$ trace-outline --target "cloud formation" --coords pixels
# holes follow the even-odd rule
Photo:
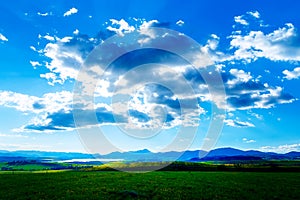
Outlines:
[[[44,38],[49,41],[42,50],[43,55],[51,61],[45,61],[45,66],[50,72],[44,74],[40,74],[41,78],[44,78],[48,80],[49,85],[53,85],[57,83],[62,84],[67,80],[72,80],[76,79],[79,70],[85,59],[87,55],[100,41],[94,38],[90,38],[86,35],[77,34],[74,37],[68,36],[61,38],[56,37],[52,36],[44,36]]]
[[[53,14],[50,12],[51,13],[47,12],[43,13],[39,12],[37,12],[37,15],[44,17],[51,15]]]
[[[288,80],[297,79],[300,77],[300,67],[298,67],[294,68],[292,71],[286,70],[285,69],[282,73],[286,76],[283,77]]]
[[[110,19],[111,25],[107,27],[107,30],[114,32],[122,36],[123,35],[126,33],[129,33],[135,30],[135,28],[134,27],[129,25],[124,19],[119,20],[119,21],[115,19]]]
[[[288,153],[294,151],[299,152],[300,150],[300,143],[296,143],[294,144],[287,144],[276,146],[264,146],[259,148],[260,151],[269,152],[284,153]]]
[[[92,83],[82,88],[82,95],[86,95],[87,91],[92,89],[96,100],[97,120],[100,125],[126,123],[128,127],[149,128],[155,128],[164,124],[165,128],[173,128],[180,125],[197,126],[199,121],[200,117],[210,113],[201,106],[207,103],[229,111],[233,114],[237,111],[245,111],[251,109],[269,109],[281,104],[294,102],[296,98],[284,91],[283,87],[272,85],[262,81],[260,76],[255,76],[243,69],[242,65],[253,62],[261,58],[268,59],[272,61],[298,61],[300,57],[298,47],[292,44],[298,38],[295,27],[289,23],[282,27],[267,33],[259,30],[245,31],[243,29],[234,31],[228,38],[230,45],[227,52],[225,47],[222,52],[219,45],[221,38],[215,34],[211,34],[207,42],[200,47],[193,46],[182,34],[161,34],[150,27],[168,27],[171,23],[162,23],[157,20],[148,21],[139,19],[125,20],[111,19],[99,33],[94,37],[82,34],[76,29],[72,36],[59,37],[48,35],[39,38],[46,41],[45,47],[40,50],[33,49],[40,53],[48,59],[44,62],[47,72],[39,76],[46,79],[50,85],[63,84],[69,80],[83,81],[77,76],[83,64],[88,66],[88,70],[80,77],[88,80]],[[32,109],[41,115],[26,125],[23,129],[42,131],[49,130],[69,130],[75,128],[73,120],[71,107],[63,104],[67,109],[51,109],[43,97],[28,101],[30,105],[23,111]],[[176,49],[193,63],[188,63],[174,54],[164,51],[150,48],[130,52],[118,58],[104,70],[101,65],[111,58],[128,48],[143,48],[153,44],[158,44],[164,47]],[[203,78],[204,74],[213,81],[215,73],[220,73],[223,80],[227,105],[219,103],[218,94],[211,95],[205,79]],[[137,34],[125,44],[113,44],[105,43],[105,51],[92,54],[95,47],[114,34],[124,37],[129,34]],[[252,20],[260,20],[260,13],[255,10],[234,18],[237,24],[250,27]],[[239,128],[256,126],[248,120],[233,118],[224,120],[226,125]],[[118,96],[122,99],[130,98],[128,104],[117,102],[114,106],[106,105],[107,99]],[[298,78],[298,67],[293,71],[283,70],[286,79]],[[93,106],[85,102],[79,102],[83,104],[75,108],[91,113]],[[21,108],[20,103],[14,103],[2,103],[8,107]],[[143,85],[143,82],[157,80],[163,85],[155,84]],[[87,119],[81,123],[87,126],[96,125]],[[31,65],[40,67],[40,63],[31,61]],[[188,92],[186,84],[192,89],[193,93]],[[235,65],[235,61],[242,61],[241,65]],[[192,100],[197,100],[197,104],[191,104]],[[99,85],[92,85],[95,79]],[[174,25],[183,24],[181,20]],[[52,110],[46,114],[45,109]],[[194,53],[200,50],[201,54]],[[137,88],[133,93],[133,88]]]
[[[72,8],[64,13],[63,16],[66,17],[77,13],[78,11],[78,9],[77,9],[73,7],[74,8]]]
[[[235,16],[234,18],[235,22],[243,25],[249,25],[249,24],[244,18],[243,20],[243,16]]]
[[[300,61],[300,48],[294,45],[299,38],[296,32],[294,25],[290,23],[286,23],[285,26],[275,30],[269,33],[265,33],[261,31],[251,31],[248,33],[243,34],[241,31],[237,31],[232,35],[228,37],[231,39],[230,43],[230,47],[233,51],[233,55],[228,58],[230,60],[241,60],[249,63],[255,61],[260,58],[264,58],[268,59],[272,61]]]
[[[0,35],[0,40],[6,42],[8,41],[7,37],[5,37],[1,32]]]
[[[255,143],[256,141],[252,139],[244,138],[241,140],[245,143]]]
[[[70,111],[72,108],[72,101],[73,97],[72,92],[67,91],[63,91],[54,93],[47,93],[42,96],[43,97],[32,96],[24,94],[8,91],[0,91],[0,105],[6,107],[15,109],[21,111],[25,113],[36,113],[36,114],[49,112],[50,113],[56,112],[62,110],[66,111]]]
[[[245,122],[237,120],[229,119],[225,119],[224,121],[227,126],[235,127],[239,128],[254,127],[255,127],[254,124],[253,124],[249,122]]]

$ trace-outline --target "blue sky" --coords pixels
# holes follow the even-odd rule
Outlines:
[[[191,1],[187,3],[180,1],[100,1],[93,0],[82,1],[22,1],[14,2],[7,2],[0,5],[0,113],[0,149],[11,150],[30,150],[98,152],[105,153],[114,150],[127,151],[147,148],[153,151],[192,149],[199,149],[210,143],[216,148],[228,146],[243,149],[253,149],[279,152],[300,151],[299,123],[300,115],[299,91],[300,63],[300,20],[299,13],[300,3],[291,0],[281,1],[254,1],[248,2],[232,1]],[[121,51],[133,48],[137,50],[118,57],[106,69],[99,66]],[[222,131],[218,131],[221,125],[214,129],[215,133],[208,134],[209,126],[219,120],[223,122]],[[76,88],[78,84],[94,88],[85,101],[85,88]],[[111,37],[120,38],[120,42],[117,47],[111,46]],[[159,44],[175,51],[169,52],[153,48]],[[179,53],[190,62],[184,60],[173,52]],[[209,86],[217,88],[215,92],[211,93]],[[213,79],[215,73],[222,82]],[[203,78],[203,74],[207,75],[208,79]],[[102,44],[110,44],[103,48]],[[222,86],[222,91],[216,86]]]

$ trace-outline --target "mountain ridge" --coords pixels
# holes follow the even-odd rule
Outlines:
[[[286,153],[281,154],[273,152],[264,152],[256,150],[242,150],[230,147],[223,148],[214,149],[208,152],[201,150],[189,150],[181,152],[180,151],[158,152],[152,152],[147,149],[143,149],[134,151],[122,152],[113,152],[105,155],[99,154],[93,154],[74,152],[61,152],[35,151],[26,150],[24,151],[20,150],[16,151],[12,151],[0,150],[0,161],[15,160],[13,159],[20,160],[24,159],[27,160],[31,159],[34,160],[59,160],[82,159],[91,159],[95,158],[100,159],[122,159],[125,161],[138,161],[142,162],[151,161],[184,161],[193,162],[197,161],[218,160],[223,160],[236,158],[245,159],[255,158],[260,159],[300,159],[300,152],[293,151]],[[201,155],[205,155],[201,157]]]

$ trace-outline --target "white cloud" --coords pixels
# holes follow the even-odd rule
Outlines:
[[[30,49],[36,52],[37,50],[34,46],[30,46]]]
[[[294,79],[298,79],[300,76],[300,67],[297,67],[292,70],[294,71],[284,70],[282,73],[285,75],[284,78],[290,80]]]
[[[62,84],[69,79],[76,79],[80,68],[83,64],[84,60],[93,47],[94,47],[100,42],[100,38],[94,38],[66,37],[60,38],[48,35],[44,36],[39,35],[40,38],[44,38],[50,41],[45,47],[45,48],[41,50],[43,55],[50,59],[50,61],[45,61],[45,67],[50,71],[41,75],[41,77],[47,79],[50,85],[58,84]],[[174,40],[172,35],[162,35],[149,28],[157,23],[157,20],[148,21],[142,20],[137,22],[142,24],[137,28],[141,36],[137,39],[139,44],[134,43],[130,45],[142,45],[149,42],[155,41],[169,41],[167,40],[161,40],[167,38]],[[195,47],[191,47],[187,45],[181,48],[187,48],[186,52],[187,56],[192,57],[193,63],[196,67],[206,66],[214,63],[211,61],[207,61],[208,52],[198,53],[195,54]],[[113,31],[122,36],[123,34],[131,32],[135,30],[134,26],[129,25],[123,18],[119,21],[112,19],[111,20],[112,25],[107,27],[108,30]],[[218,36],[212,34],[211,38],[208,42],[207,47],[209,50],[217,48],[218,42]],[[75,34],[79,32],[76,29]]]
[[[230,42],[231,47],[230,48],[234,50],[234,55],[228,58],[230,60],[243,60],[247,62],[254,61],[259,58],[266,58],[273,61],[300,61],[300,48],[292,45],[293,41],[297,39],[297,34],[295,28],[292,23],[288,23],[283,27],[278,29],[268,34],[266,34],[261,31],[250,31],[247,35],[238,34],[234,34],[229,37],[233,39]]]
[[[283,88],[278,86],[275,88],[269,88],[262,94],[258,93],[252,94],[252,98],[260,98],[260,101],[255,102],[255,103],[253,106],[253,108],[270,108],[274,107],[276,103],[280,104],[291,103],[295,101],[297,99],[293,98],[285,98],[282,93],[283,89]],[[271,101],[273,101],[273,103],[268,103]]]
[[[243,25],[249,25],[249,24],[244,18],[243,20],[243,16],[235,16],[234,18],[235,22]]]
[[[287,144],[276,146],[264,146],[259,148],[260,151],[267,152],[285,153],[292,152],[290,151],[295,151],[300,152],[300,143],[296,144]]]
[[[30,64],[35,68],[37,66],[42,66],[42,64],[37,61],[30,61]]]
[[[267,109],[272,108],[279,104],[282,104],[291,103],[297,100],[297,99],[289,94],[283,92],[283,88],[278,86],[274,88],[272,87],[267,88],[255,89],[255,87],[247,89],[235,90],[235,87],[233,87],[233,92],[231,95],[230,89],[232,88],[228,88],[227,100],[228,104],[227,105],[227,110],[229,111],[244,110],[254,109],[252,108],[259,109]],[[256,82],[254,82],[250,84],[254,84]],[[262,86],[257,86],[260,87]]]
[[[121,36],[125,34],[123,33],[129,33],[134,31],[135,29],[134,27],[129,25],[124,19],[119,20],[119,21],[115,19],[110,19],[110,20],[112,24],[112,25],[107,27],[107,30],[113,31],[114,32]]]
[[[27,95],[9,91],[0,91],[0,106],[2,106],[15,109],[25,114],[34,114],[28,123],[19,128],[15,128],[11,131],[16,132],[50,132],[62,130],[74,130],[74,127],[67,127],[71,122],[69,116],[69,121],[65,122],[62,118],[62,121],[54,117],[66,116],[70,115],[72,110],[73,100],[73,93],[68,91],[64,91],[53,93],[47,93],[40,97]],[[63,125],[66,124],[66,127]]]
[[[15,109],[21,111],[25,113],[40,113],[47,112],[51,113],[56,112],[63,110],[67,111],[71,110],[73,96],[72,92],[67,91],[63,91],[54,93],[47,93],[42,96],[43,97],[32,96],[24,94],[8,91],[0,91],[0,105],[6,107]]]
[[[66,37],[60,38],[56,37],[47,44],[43,50],[43,55],[50,59],[44,66],[50,71],[40,76],[46,78],[51,86],[57,83],[62,84],[67,80],[77,79],[79,81],[83,81],[77,78],[80,67],[91,50],[97,44],[92,42],[100,39],[82,38],[79,35],[75,37]],[[116,94],[129,95],[131,87],[138,85],[141,80],[160,80],[160,82],[174,87],[174,94],[185,100],[196,97],[189,93],[183,87],[187,83],[178,78],[179,74],[186,73],[187,66],[182,66],[178,67],[177,61],[176,64],[172,63],[167,63],[170,67],[166,69],[162,67],[148,69],[144,68],[140,73],[136,70],[128,70],[127,76],[112,72],[113,80],[96,77],[100,87],[95,88],[93,84],[82,89],[93,90],[96,97],[111,97],[113,93]],[[294,102],[291,96],[282,96],[282,87],[272,88],[263,87],[263,84],[259,85],[258,78],[252,81],[253,78],[250,73],[235,68],[230,70],[227,82],[225,84],[226,90],[232,90],[226,99],[234,98],[228,109],[229,111],[244,110],[252,108],[271,108],[277,104]],[[137,37],[137,41],[129,41],[126,45],[133,47],[142,47],[145,43],[156,42],[162,42],[167,41],[169,46],[171,41],[183,49],[186,57],[192,57],[195,66],[208,66],[207,56],[217,52],[219,42],[220,38],[216,35],[212,34],[207,42],[204,46],[192,46],[184,39],[182,35],[162,34],[149,28],[155,24],[160,23],[156,20],[146,21],[140,20],[141,25],[135,28],[122,19],[120,21],[113,19],[107,29],[116,33],[122,36],[126,33],[130,33],[136,29],[141,37]],[[199,115],[206,112],[200,108],[199,112],[194,111],[182,113],[181,117],[165,100],[163,103],[149,103],[145,106],[135,102],[132,108],[146,115],[151,118],[148,122],[143,125],[155,124],[152,119],[156,113],[151,112],[152,106],[161,106],[175,119],[167,125],[170,127],[187,124],[192,127],[199,118]],[[197,87],[195,89],[199,98],[204,101],[217,102],[218,95],[209,98],[207,87],[202,89],[204,84],[196,82]],[[254,127],[253,123],[229,119],[224,121],[228,126],[237,127]],[[88,73],[92,74],[96,76],[103,73],[100,62],[88,60],[92,63],[97,63],[94,67],[89,66]],[[281,41],[285,36],[275,31],[271,34],[267,34],[275,41]],[[101,52],[101,56],[105,57],[107,53],[114,54],[117,50],[114,44],[114,51],[107,51]],[[87,74],[80,74],[85,79],[92,82],[93,77]],[[121,86],[112,92],[112,86],[116,86],[117,81]],[[41,118],[33,124],[40,124],[47,118]],[[126,70],[126,62],[119,65],[114,68],[122,67]],[[194,73],[191,82],[199,78]],[[157,53],[146,55],[151,57],[159,56]],[[159,91],[151,91],[156,93],[156,98],[160,97]],[[218,70],[228,70],[228,68],[222,67]],[[165,56],[164,61],[172,60]],[[199,55],[199,49],[204,53]],[[124,110],[114,110],[114,114],[119,111]],[[172,103],[172,98],[167,101]],[[117,48],[123,48],[122,44]],[[174,86],[174,80],[178,81]],[[140,121],[133,121],[140,124],[141,125]],[[74,34],[78,32],[76,28]],[[166,99],[165,95],[162,99]],[[231,58],[236,60],[236,57]],[[216,105],[220,108],[222,106]],[[242,97],[243,94],[247,95]]]
[[[40,16],[44,17],[52,14],[53,13],[47,13],[49,12],[44,13],[38,12],[37,14]]]
[[[156,34],[155,31],[151,30],[148,29],[155,24],[159,23],[158,22],[158,20],[152,20],[148,21],[143,21],[143,22],[139,28],[139,30],[138,30],[140,34],[146,36],[146,37],[137,41],[141,44],[150,42],[151,40],[156,38]]]
[[[7,37],[5,37],[1,32],[0,35],[0,40],[2,41],[6,41],[7,42],[8,41]]]
[[[179,26],[183,26],[185,22],[181,20],[179,20],[175,23]]]
[[[244,143],[255,143],[256,141],[252,139],[242,138],[244,139],[242,139]]]
[[[234,69],[230,69],[229,71],[232,75],[236,77],[237,78],[228,81],[227,84],[228,84],[230,88],[231,87],[237,84],[238,83],[244,83],[249,81],[253,78],[250,74],[250,72],[247,72],[247,73],[243,70]]]
[[[79,30],[77,29],[73,31],[73,34],[78,35],[79,34]]]
[[[260,13],[257,11],[250,11],[246,13],[258,19],[260,18]]]
[[[253,124],[249,122],[245,122],[231,119],[225,119],[224,122],[227,126],[235,127],[239,128],[254,127],[255,127],[254,124]]]
[[[39,39],[43,38],[49,41],[53,41],[51,42],[55,41],[55,37],[53,36],[48,35],[48,34],[44,36],[43,37],[40,33],[38,36]]]
[[[57,43],[48,43],[43,50],[44,56],[50,58],[50,62],[46,62],[46,68],[48,68],[50,72],[39,75],[43,78],[47,78],[49,85],[53,85],[56,83],[62,84],[68,79],[74,79],[77,77],[78,71],[83,62],[82,53],[78,50],[76,46],[65,46],[64,43],[68,42],[73,37],[65,37],[61,39],[57,38]]]
[[[16,93],[9,91],[1,91],[0,94],[0,105],[5,107],[14,108],[20,111],[25,112],[32,111],[33,109],[33,104],[40,98],[36,97],[18,93]]]
[[[42,38],[46,38],[44,39],[51,41],[55,41],[55,38],[51,36],[47,35],[46,35]]]
[[[212,38],[208,39],[207,44],[201,49],[204,50],[205,52],[214,51],[217,49],[219,42],[220,38],[216,35],[215,34],[211,34],[210,37]]]
[[[64,17],[69,16],[73,14],[76,14],[78,11],[78,9],[77,9],[73,7],[74,8],[72,8],[63,14]]]

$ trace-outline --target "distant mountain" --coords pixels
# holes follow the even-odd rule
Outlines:
[[[83,159],[94,158],[94,156],[90,154],[79,153],[69,152],[54,152],[36,151],[0,151],[0,161],[13,160],[15,157],[15,160],[62,160],[75,159],[73,158],[79,159]]]
[[[226,156],[236,156],[243,155],[245,152],[241,150],[232,148],[218,148],[220,149],[215,149],[209,152],[206,156],[207,157]]]
[[[300,160],[300,152],[297,152],[293,151],[285,154],[283,155],[294,158],[299,158]]]
[[[129,152],[138,154],[143,153],[143,154],[146,153],[153,153],[147,149],[142,149],[144,150],[131,151]]]
[[[140,162],[153,161],[185,161],[189,162],[202,161],[228,161],[236,159],[241,160],[260,160],[264,159],[266,160],[275,159],[279,160],[284,159],[291,160],[296,159],[300,159],[300,152],[290,152],[285,154],[281,154],[270,152],[262,152],[254,150],[245,151],[227,147],[229,148],[223,148],[215,149],[209,152],[207,152],[200,150],[180,152],[173,151],[167,152],[159,152],[155,153],[145,149],[135,151],[123,152],[113,152],[105,155],[97,154],[91,155],[91,154],[68,152],[55,152],[33,151],[10,151],[0,150],[0,162],[5,162],[17,160],[38,160],[42,161],[49,160],[58,161],[62,160],[83,159],[91,159],[95,158],[100,159],[121,159],[125,161],[136,161]]]
[[[196,157],[190,160],[191,161],[230,161],[237,160],[241,161],[252,160],[289,160],[300,159],[300,152],[292,152],[284,154],[280,154],[272,152],[262,152],[255,150],[251,150],[245,151],[237,149],[231,148],[218,148],[220,149],[215,149],[211,151],[204,157]]]

